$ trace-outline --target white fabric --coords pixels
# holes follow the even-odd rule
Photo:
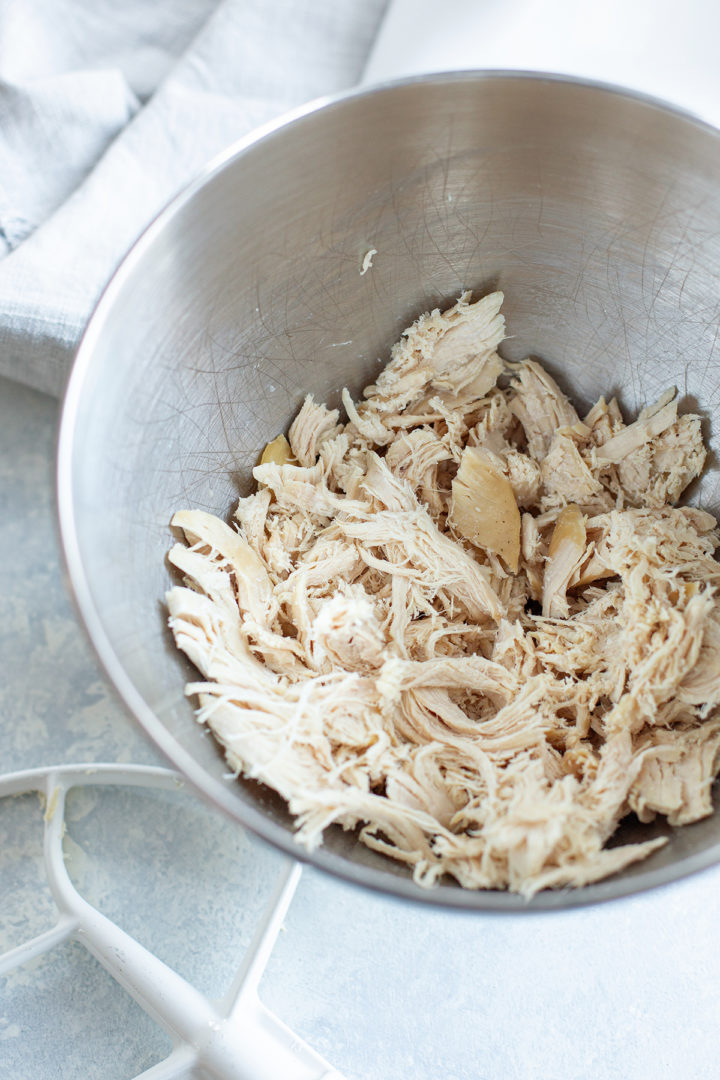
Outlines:
[[[350,86],[363,76],[366,82],[427,71],[469,68],[550,70],[608,80],[664,97],[720,124],[720,69],[713,57],[720,30],[720,6],[697,0],[607,0],[594,6],[571,0],[388,0],[373,0],[0,0],[0,372],[52,393],[61,393],[77,342],[98,295],[125,251],[161,207],[216,153],[260,123],[305,100]]]
[[[553,72],[610,82],[658,97],[686,109],[715,125],[720,125],[720,66],[717,62],[717,44],[720,33],[720,5],[710,0],[608,0],[597,3],[565,0],[392,0],[364,73],[367,82],[428,72],[474,69]]]
[[[0,372],[49,392],[60,394],[80,335],[99,293],[126,250],[163,205],[215,154],[259,124],[301,102],[353,85],[359,78],[387,0],[151,0],[0,0]]]

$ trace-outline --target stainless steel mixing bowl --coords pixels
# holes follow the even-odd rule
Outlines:
[[[133,248],[101,299],[79,350],[66,397],[59,448],[59,505],[63,542],[77,601],[99,656],[124,700],[152,738],[209,799],[272,843],[301,858],[282,804],[269,790],[229,779],[219,748],[197,724],[182,685],[195,674],[172,646],[163,609],[170,516],[177,508],[203,508],[226,515],[238,494],[250,490],[250,471],[264,442],[286,427],[307,392],[336,404],[343,385],[356,394],[370,381],[401,331],[423,310],[450,302],[463,289],[503,288],[509,330],[505,356],[539,355],[580,407],[611,391],[632,411],[676,383],[686,404],[705,413],[711,440],[720,397],[720,135],[713,129],[651,101],[603,87],[547,77],[472,73],[416,79],[348,95],[305,110],[232,149],[171,204]],[[510,894],[464,891],[449,884],[429,892],[416,887],[403,868],[358,844],[353,835],[334,829],[310,861],[345,878],[405,897],[471,909],[528,910],[526,902]],[[646,862],[591,888],[537,895],[530,909],[558,908],[623,895],[674,879],[720,860],[720,816],[672,833],[671,843]],[[718,471],[714,461],[695,496],[717,514],[720,509]],[[659,825],[623,827],[623,839],[664,831]],[[361,276],[363,255],[376,248],[373,268]]]

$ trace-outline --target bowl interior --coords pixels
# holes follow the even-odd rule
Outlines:
[[[539,355],[580,408],[611,392],[633,411],[676,384],[684,406],[702,412],[712,441],[720,399],[720,138],[714,131],[657,105],[604,88],[535,76],[434,76],[348,96],[293,120],[231,155],[172,204],[131,252],[101,301],[80,350],[66,399],[60,444],[59,487],[61,525],[72,582],[91,636],[117,688],[148,731],[206,796],[274,843],[299,856],[282,803],[263,787],[231,781],[216,743],[197,725],[182,686],[193,673],[171,643],[163,607],[170,517],[179,508],[202,508],[225,515],[251,486],[250,472],[264,443],[286,427],[308,391],[335,405],[344,385],[356,394],[374,377],[403,328],[424,310],[451,302],[462,289],[503,288],[510,339],[503,346],[507,358]],[[677,831],[668,847],[618,877],[575,892],[539,894],[530,906],[539,909],[595,901],[669,880],[720,859],[720,818]],[[518,897],[443,886],[429,893],[415,887],[403,869],[336,829],[312,861],[346,877],[405,896],[464,907],[528,910]],[[691,498],[720,513],[720,474],[715,460]],[[361,275],[363,256],[376,248],[372,269]]]

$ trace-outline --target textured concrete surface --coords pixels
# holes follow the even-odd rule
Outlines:
[[[720,870],[714,870],[653,894],[571,914],[509,918],[447,914],[400,904],[305,871],[260,990],[267,1005],[352,1080],[653,1080],[658,1077],[715,1080],[718,1074],[716,1036],[720,1019]],[[54,522],[52,478],[57,403],[40,395],[0,381],[0,772],[73,761],[164,764],[112,696],[63,590]],[[206,993],[218,996],[228,984],[278,869],[279,858],[190,796],[92,789],[75,792],[69,801],[66,855],[71,875],[84,895]],[[68,944],[0,980],[0,1076],[21,1080],[131,1077],[167,1053],[168,1040],[80,946]],[[35,796],[0,800],[0,952],[51,925],[54,910],[40,874],[41,809]]]

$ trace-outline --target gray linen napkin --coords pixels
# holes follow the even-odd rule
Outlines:
[[[128,248],[160,209],[213,155],[263,122],[304,101],[351,86],[360,76],[388,0],[141,0],[0,0],[0,373],[53,394],[61,394],[77,343],[99,293]]]

